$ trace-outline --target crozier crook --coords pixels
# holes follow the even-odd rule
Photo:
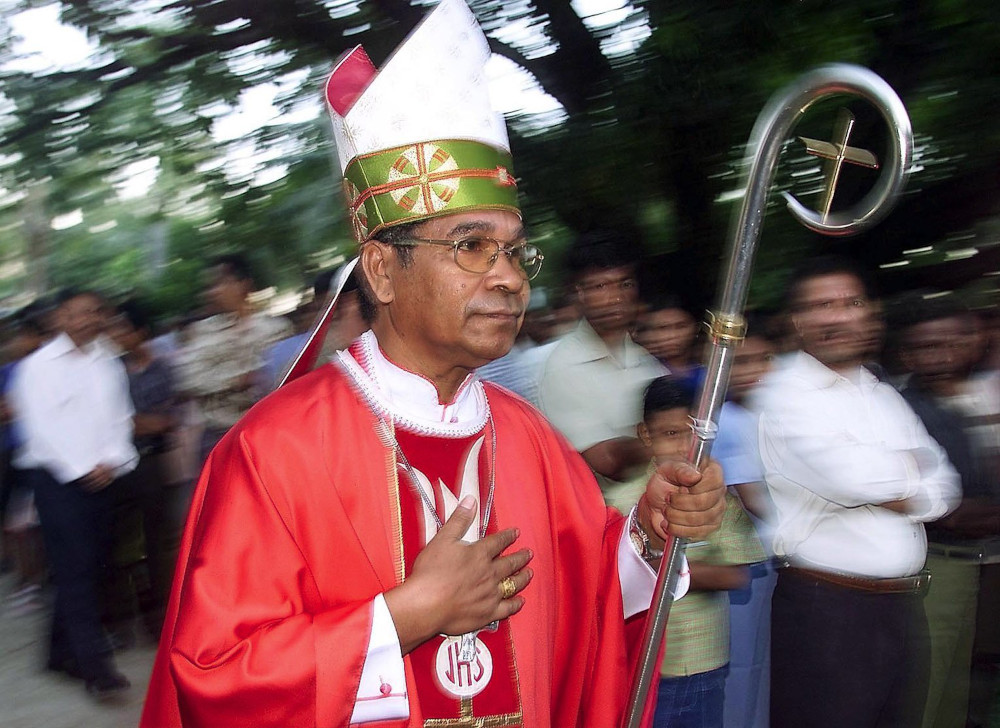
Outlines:
[[[808,208],[789,194],[784,193],[788,209],[806,228],[822,234],[837,236],[853,234],[873,225],[888,213],[903,186],[912,154],[912,129],[904,105],[890,86],[872,71],[855,65],[831,64],[806,73],[773,96],[756,119],[744,161],[746,187],[730,235],[724,281],[715,310],[709,313],[708,327],[712,345],[705,376],[692,417],[693,441],[686,460],[702,468],[710,452],[729,380],[733,351],[746,334],[744,311],[754,256],[766,207],[780,153],[796,122],[817,100],[840,95],[860,97],[875,106],[892,132],[886,158],[874,187],[855,206],[832,213],[829,208],[838,179],[839,165],[846,160],[872,167],[878,164],[865,163],[870,154],[847,146],[850,125],[839,141],[823,142],[804,140],[810,153],[833,160],[835,172],[828,181],[827,200],[822,213]],[[659,567],[656,587],[646,620],[638,667],[632,685],[627,711],[622,725],[626,728],[639,728],[657,664],[659,648],[677,584],[685,545],[682,539],[672,539]]]

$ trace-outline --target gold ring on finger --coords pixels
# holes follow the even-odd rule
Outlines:
[[[499,584],[503,600],[512,598],[517,592],[517,586],[513,578],[509,577],[505,577]]]

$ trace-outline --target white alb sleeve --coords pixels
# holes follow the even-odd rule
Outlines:
[[[649,609],[655,589],[657,572],[647,563],[635,549],[626,526],[622,533],[618,548],[618,569],[622,595],[624,618],[628,619],[638,613]],[[680,574],[674,599],[679,599],[687,593],[690,582],[690,573],[686,556],[682,560]]]
[[[351,725],[379,721],[408,719],[409,711],[403,658],[395,626],[383,595],[379,594],[373,601],[373,615],[371,632],[368,647],[351,720]]]

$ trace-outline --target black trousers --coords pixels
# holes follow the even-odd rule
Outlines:
[[[921,595],[870,593],[843,587],[794,573],[781,571],[772,600],[771,728],[916,728],[920,726],[929,678],[929,640]]]
[[[49,657],[49,664],[54,667],[73,665],[84,679],[91,680],[107,675],[112,669],[111,648],[101,625],[101,583],[108,578],[110,565],[111,519],[116,483],[96,493],[87,493],[78,482],[60,483],[45,470],[38,469],[25,472],[34,487],[36,507],[39,515],[47,555],[56,589]]]
[[[113,488],[112,518],[114,578],[104,589],[104,619],[109,628],[131,621],[137,607],[143,615],[152,634],[158,636],[171,574],[171,566],[166,549],[166,538],[171,526],[166,512],[164,479],[159,455],[149,454],[141,457],[135,470],[117,482]],[[141,545],[133,543],[141,536]]]

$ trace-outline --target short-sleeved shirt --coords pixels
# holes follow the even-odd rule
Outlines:
[[[130,393],[136,413],[140,415],[149,414],[165,415],[174,414],[177,406],[177,397],[175,379],[171,365],[164,358],[155,357],[143,371],[128,371]],[[154,435],[135,436],[134,443],[141,455],[162,452],[166,449],[166,435],[161,433]]]
[[[643,392],[653,379],[670,372],[645,350],[626,336],[621,352],[613,354],[585,319],[554,348],[545,365],[539,389],[539,400],[542,411],[553,425],[567,438],[577,451],[584,451],[601,442],[622,437],[636,437],[636,425],[641,419]]]
[[[291,333],[291,325],[285,320],[256,314],[240,319],[231,314],[219,314],[193,324],[189,343],[176,354],[176,371],[182,390],[196,396],[208,428],[227,430],[269,389],[268,382],[259,381],[255,387],[246,388],[241,385],[246,375],[257,375],[262,381],[265,352],[268,348]]]
[[[699,674],[724,666],[729,662],[729,597],[727,591],[704,591],[691,589],[685,597],[672,605],[666,629],[666,647],[661,669],[662,677],[675,677]],[[748,516],[735,496],[727,493],[726,508],[720,528],[705,541],[689,543],[686,554],[691,563],[736,566],[764,561],[766,556]]]
[[[720,414],[718,434],[712,449],[712,457],[718,461],[723,470],[724,481],[728,487],[746,483],[763,482],[763,475],[758,452],[757,433],[758,416],[735,402],[728,401],[723,404]]]
[[[652,380],[670,373],[659,361],[626,335],[621,350],[613,354],[585,319],[556,345],[545,364],[538,390],[539,407],[549,420],[570,442],[579,453],[599,443],[613,439],[637,436],[636,426],[641,419],[644,390]],[[608,503],[613,505],[629,494],[625,484],[595,473],[599,485]],[[641,467],[625,476],[641,473]]]

